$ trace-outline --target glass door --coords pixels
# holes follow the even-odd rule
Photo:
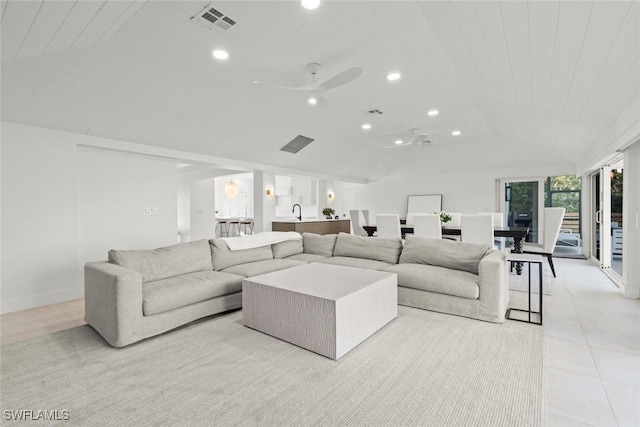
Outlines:
[[[504,211],[507,225],[511,227],[529,227],[530,231],[525,241],[536,243],[540,242],[540,230],[542,216],[541,213],[544,206],[544,177],[529,179],[500,179],[500,200],[504,200]]]
[[[574,257],[583,258],[582,225],[581,205],[582,201],[581,192],[582,186],[580,178],[573,175],[564,175],[562,176],[554,176],[546,178],[545,183],[545,207],[560,207],[565,208],[565,212],[563,220],[554,250],[554,255],[562,257]]]
[[[591,185],[591,210],[592,214],[591,225],[592,234],[590,255],[600,264],[602,269],[614,279],[619,281],[622,276],[622,253],[624,249],[623,234],[623,164],[623,158],[619,158],[604,166],[598,171],[590,175]]]
[[[592,203],[590,208],[592,213],[591,218],[592,218],[591,225],[591,256],[600,263],[601,225],[602,209],[601,202],[602,198],[601,189],[601,179],[602,179],[600,171],[590,174],[591,188],[591,199]]]
[[[608,207],[609,212],[611,235],[611,242],[609,256],[611,269],[622,278],[623,228],[623,164],[622,160],[611,165],[609,173],[610,183],[610,203]]]

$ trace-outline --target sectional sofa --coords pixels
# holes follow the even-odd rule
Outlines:
[[[446,240],[409,237],[404,243],[399,239],[361,237],[343,233],[323,236],[309,233],[296,234],[289,240],[244,250],[229,250],[228,239],[201,240],[152,250],[110,250],[107,261],[86,263],[85,268],[85,320],[113,346],[121,347],[167,331],[197,319],[242,307],[242,279],[311,262],[334,264],[358,268],[389,271],[398,274],[398,304],[499,323],[504,322],[509,299],[506,251],[494,251],[488,246]]]

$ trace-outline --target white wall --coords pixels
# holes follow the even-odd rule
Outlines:
[[[190,217],[190,180],[183,176],[179,176],[177,186],[177,218],[178,232],[181,242],[185,242],[190,241],[190,230],[191,226]]]
[[[625,150],[624,156],[623,209],[624,216],[623,221],[624,225],[623,232],[623,278],[625,287],[624,292],[625,296],[631,298],[640,298],[640,264],[636,261],[640,259],[640,140]]]
[[[492,170],[483,170],[465,173],[425,175],[417,176],[392,178],[373,182],[363,185],[342,185],[341,193],[348,192],[349,198],[353,197],[353,205],[352,209],[370,209],[371,222],[375,222],[375,215],[385,213],[397,213],[402,217],[406,215],[408,195],[435,194],[443,194],[443,210],[453,212],[471,213],[495,211],[497,198],[496,189],[496,179],[507,178],[565,175],[576,172],[563,163],[562,165],[550,165],[545,168],[531,168]]]
[[[78,147],[77,161],[77,184],[78,240],[80,277],[84,263],[90,261],[105,260],[109,249],[149,249],[177,243],[177,175],[175,162],[138,155],[83,147]],[[143,208],[157,208],[157,215],[143,216]]]
[[[216,178],[212,177],[206,179],[202,179],[191,182],[190,187],[190,237],[192,241],[202,239],[209,239],[215,237],[215,228],[216,224],[215,220],[216,200],[217,189],[215,188],[216,184]]]
[[[272,222],[275,218],[276,210],[276,196],[266,197],[266,188],[269,186],[275,188],[276,177],[274,173],[262,171],[255,171],[253,179],[254,187],[254,232],[272,231]]]
[[[78,275],[77,262],[78,256],[77,237],[76,184],[76,144],[63,133],[2,122],[2,192],[2,275],[1,280],[2,312],[9,312],[79,297],[83,295],[82,280]]]
[[[177,240],[177,182],[175,162],[136,155],[83,147],[87,145],[104,145],[118,142],[102,138],[2,122],[1,191],[2,215],[1,222],[2,246],[1,275],[1,308],[3,313],[79,298],[83,295],[83,266],[86,261],[105,260],[109,249],[149,248],[174,244]],[[143,216],[141,210],[146,207],[158,208],[158,216]]]

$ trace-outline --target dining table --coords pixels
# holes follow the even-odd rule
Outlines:
[[[514,247],[512,250],[513,253],[523,253],[523,243],[530,230],[529,227],[514,227],[505,226],[501,227],[494,227],[494,237],[509,237],[514,239]],[[461,236],[461,227],[447,226],[449,227],[442,227],[442,236]],[[402,236],[414,233],[413,227],[405,224],[401,223],[401,232]],[[377,230],[376,226],[367,225],[362,227],[367,233],[368,236],[372,237]],[[523,264],[516,262],[515,265],[517,275],[521,275]]]

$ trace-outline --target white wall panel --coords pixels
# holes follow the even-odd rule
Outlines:
[[[76,144],[62,133],[2,122],[2,243],[2,313],[68,300],[82,296],[82,279],[78,272],[76,189]]]

